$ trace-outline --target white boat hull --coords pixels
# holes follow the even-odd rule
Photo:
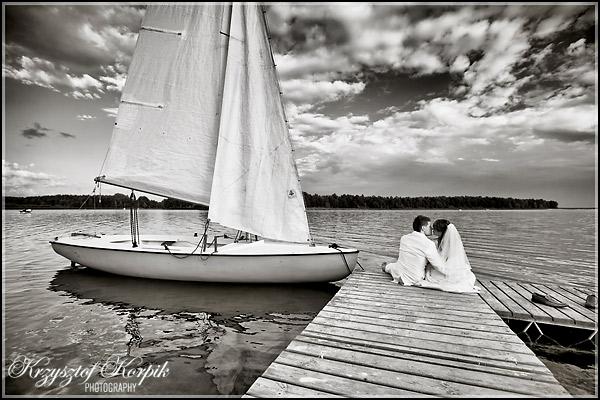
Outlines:
[[[242,283],[282,283],[327,282],[340,280],[349,275],[354,268],[357,260],[358,250],[342,248],[336,249],[323,246],[264,241],[249,243],[231,243],[218,248],[216,252],[213,247],[202,253],[200,247],[192,254],[199,238],[187,238],[183,240],[172,236],[141,236],[141,246],[133,248],[128,235],[103,236],[87,236],[79,235],[58,238],[50,242],[55,252],[80,265],[110,273],[135,277],[187,281]],[[168,251],[161,244],[165,241],[171,241]]]

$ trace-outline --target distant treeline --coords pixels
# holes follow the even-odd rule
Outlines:
[[[538,209],[557,208],[559,204],[555,201],[548,201],[541,199],[523,199],[474,196],[457,196],[449,197],[445,196],[423,197],[390,197],[355,195],[316,195],[304,193],[305,207],[324,208],[357,208],[380,209],[491,209]]]
[[[306,208],[348,208],[371,209],[537,209],[558,208],[557,201],[538,199],[523,199],[475,196],[457,196],[449,197],[445,196],[425,197],[391,197],[338,194],[326,195],[310,194],[303,192]],[[128,208],[130,204],[129,196],[120,193],[113,195],[91,196],[81,195],[56,195],[21,197],[3,197],[3,204],[5,209],[67,209],[80,208],[91,209],[95,208],[108,209]],[[139,208],[154,209],[207,209],[207,207],[173,199],[166,199],[159,201],[149,199],[145,196],[138,196]]]
[[[85,195],[53,195],[22,197],[3,197],[4,208],[9,209],[25,209],[29,208],[46,209],[76,209],[80,208],[89,209],[110,209],[129,208],[131,201],[128,195],[118,193],[114,195],[91,196]],[[137,197],[138,205],[140,208],[153,209],[208,209],[208,207],[173,199],[165,199],[161,201],[152,200],[143,195]]]

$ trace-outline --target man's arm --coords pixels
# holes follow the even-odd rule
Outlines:
[[[444,262],[438,252],[435,246],[432,241],[431,246],[427,246],[427,251],[426,249],[425,255],[430,265],[441,273],[447,276],[447,269]]]

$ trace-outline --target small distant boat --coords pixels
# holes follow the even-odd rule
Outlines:
[[[32,209],[24,209],[19,211],[21,212],[19,213],[31,213],[32,211]]]

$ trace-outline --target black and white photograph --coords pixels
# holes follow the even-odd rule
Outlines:
[[[3,397],[384,397],[598,397],[597,317],[598,269],[598,2],[500,3],[102,2],[2,2],[2,173]]]

